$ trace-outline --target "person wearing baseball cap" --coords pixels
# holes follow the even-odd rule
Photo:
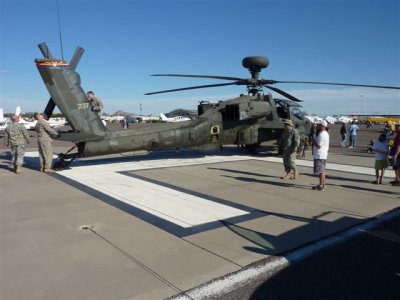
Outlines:
[[[300,137],[298,131],[294,128],[292,120],[287,119],[283,120],[284,130],[282,135],[279,141],[279,146],[282,150],[283,156],[283,161],[284,167],[286,174],[280,178],[285,180],[288,179],[296,179],[298,176],[298,171],[295,162],[296,157],[298,148],[300,145]]]
[[[317,132],[319,132],[314,142],[313,147],[314,170],[314,174],[319,176],[319,184],[312,187],[313,190],[317,190],[321,191],[325,190],[326,186],[325,184],[326,162],[328,156],[329,144],[329,135],[326,129],[328,124],[325,120],[321,120],[317,122]]]

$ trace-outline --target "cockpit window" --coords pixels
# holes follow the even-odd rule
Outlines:
[[[303,120],[305,119],[303,112],[299,109],[297,108],[293,108],[292,112],[294,116],[296,116],[298,119]]]
[[[289,118],[289,115],[287,106],[282,105],[281,103],[277,103],[276,109],[277,107],[277,113],[280,118],[285,119]]]

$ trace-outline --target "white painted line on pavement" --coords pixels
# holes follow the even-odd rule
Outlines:
[[[151,214],[185,228],[191,227],[216,221],[249,214],[248,211],[241,210],[180,191],[119,173],[122,171],[129,171],[197,164],[203,164],[209,162],[219,162],[233,159],[216,157],[203,158],[199,159],[172,159],[119,163],[103,165],[81,166],[70,169],[57,172],[57,174],[61,175],[98,191]],[[243,160],[243,158],[235,158],[232,160]]]

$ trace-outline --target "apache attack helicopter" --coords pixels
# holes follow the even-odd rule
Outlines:
[[[40,43],[39,47],[45,58],[34,60],[51,97],[45,109],[45,114],[49,119],[56,105],[64,115],[73,130],[68,132],[60,132],[58,139],[72,142],[76,145],[66,153],[60,153],[55,169],[65,167],[78,157],[86,157],[141,150],[153,151],[168,148],[178,149],[182,148],[217,149],[225,145],[237,145],[254,151],[262,142],[277,139],[281,136],[283,129],[283,119],[290,119],[301,135],[308,134],[311,126],[309,120],[305,118],[298,103],[302,101],[271,85],[278,83],[301,83],[324,84],[400,89],[399,87],[376,86],[367,85],[336,83],[282,81],[259,79],[260,70],[267,67],[269,63],[265,57],[256,56],[243,58],[242,65],[249,70],[251,75],[249,79],[221,76],[168,74],[157,74],[153,76],[166,76],[204,78],[230,80],[234,82],[197,86],[147,93],[146,95],[194,89],[232,85],[243,85],[247,87],[248,94],[232,99],[216,103],[202,102],[198,105],[198,117],[192,120],[175,123],[158,123],[146,124],[127,130],[111,130],[104,126],[98,114],[92,110],[90,102],[81,86],[80,76],[75,70],[84,51],[83,48],[78,47],[69,64],[65,60],[54,59],[45,43]],[[265,87],[282,95],[288,99],[274,99],[271,94],[264,94],[261,90]],[[75,148],[76,152],[70,153]]]

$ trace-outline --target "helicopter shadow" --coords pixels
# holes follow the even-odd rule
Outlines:
[[[366,180],[353,178],[347,177],[330,175],[329,173],[327,174],[326,175],[326,179],[329,180],[330,180],[347,181],[359,183],[369,183],[370,181],[371,180]],[[316,175],[309,173],[302,173],[301,175],[315,178],[316,176]]]
[[[291,229],[279,235],[268,234],[264,232],[258,231],[223,220],[220,221],[226,228],[236,235],[254,244],[254,246],[243,246],[243,249],[252,252],[263,255],[272,255],[281,254],[295,247],[301,247],[315,240],[338,232],[361,222],[360,219],[348,216],[344,216],[334,221],[325,221],[320,219],[334,212],[332,211],[327,211],[310,218],[300,217],[296,217],[288,215],[269,213],[265,212],[265,214],[282,218],[294,220],[304,223],[304,225]],[[308,236],[310,238],[303,238]]]
[[[309,185],[299,185],[297,182],[295,185],[293,181],[284,181],[286,182],[281,181],[263,180],[247,177],[238,177],[226,175],[221,175],[222,177],[231,178],[242,181],[247,182],[266,184],[284,187],[295,187],[300,188],[309,189]],[[264,174],[257,173],[238,170],[227,169],[223,168],[218,168],[210,167],[207,169],[214,170],[218,170],[226,172],[231,172],[237,174],[241,174],[245,175],[261,177],[268,178],[275,178],[281,180],[279,176],[275,176]]]
[[[296,183],[292,181],[287,181],[283,182],[283,181],[262,180],[246,177],[238,177],[226,175],[221,175],[222,177],[231,178],[245,182],[250,183],[256,183],[265,184],[283,187],[297,188],[310,190],[310,186],[308,185],[303,185]],[[276,176],[267,176],[268,177],[280,179],[280,177]]]
[[[344,188],[349,189],[351,189],[359,191],[367,192],[380,193],[388,195],[397,195],[400,193],[398,192],[388,191],[371,188],[364,187],[352,185],[340,184],[331,184],[328,186],[335,186]]]
[[[237,170],[222,168],[209,167],[206,169],[213,170],[218,170],[226,172],[231,172],[236,174],[240,174],[253,176],[266,177],[271,177],[276,178],[276,176],[272,176],[264,174],[251,172],[244,171],[240,170]]]
[[[337,184],[330,182],[329,181],[329,186],[334,187],[339,187],[347,189],[353,189],[353,190],[369,192],[379,193],[391,195],[397,195],[398,193],[390,191],[385,191],[385,190],[366,187],[361,186],[359,185],[341,184]],[[370,180],[359,179],[340,176],[333,176],[328,174],[327,177],[326,175],[327,180],[336,180],[340,182],[342,181],[358,183],[365,183],[370,184]],[[311,174],[300,174],[303,176],[315,177],[315,175]]]

